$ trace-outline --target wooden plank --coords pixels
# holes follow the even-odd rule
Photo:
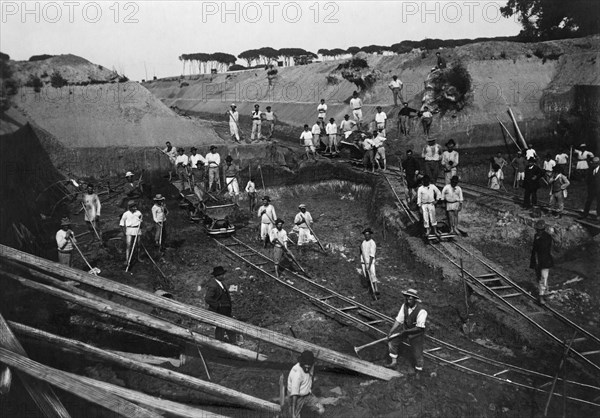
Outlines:
[[[62,389],[88,401],[94,403],[114,412],[120,416],[135,418],[161,418],[160,414],[138,406],[117,396],[94,387],[80,382],[73,379],[64,372],[41,364],[21,355],[12,352],[4,348],[0,348],[0,361],[22,372]]]
[[[0,244],[0,257],[25,264],[36,269],[43,269],[61,277],[82,283],[162,309],[199,321],[237,332],[256,339],[300,353],[305,350],[311,350],[317,359],[330,364],[366,375],[385,380],[401,376],[398,371],[390,369],[365,361],[301,340],[270,330],[236,320],[204,309],[189,305],[170,299],[162,298],[152,293],[98,276],[90,275],[78,270],[25,253]]]
[[[50,343],[58,347],[67,349],[88,356],[101,359],[131,370],[142,373],[195,390],[221,398],[251,409],[270,412],[280,412],[279,405],[212,383],[174,371],[149,364],[130,357],[131,352],[124,355],[99,348],[89,344],[59,336],[18,323],[9,322],[10,326],[18,333],[25,336]]]
[[[1,274],[6,277],[17,281],[24,286],[37,290],[85,307],[102,314],[116,317],[147,327],[156,329],[189,342],[210,348],[244,360],[257,360],[263,361],[267,358],[253,351],[222,342],[206,336],[196,333],[192,333],[187,329],[176,325],[172,323],[101,298],[91,294],[87,297],[76,294],[49,286],[0,270]]]
[[[35,379],[24,373],[16,371],[23,385],[33,400],[36,405],[46,418],[70,418],[70,415],[50,386],[45,382]],[[15,336],[7,323],[0,313],[0,347],[1,347],[25,357],[27,357],[27,353]]]
[[[183,404],[159,398],[119,386],[86,377],[66,372],[64,373],[73,379],[80,382],[97,388],[121,397],[127,400],[138,403],[142,405],[162,411],[174,416],[185,418],[225,418],[225,416],[213,413],[209,411]]]

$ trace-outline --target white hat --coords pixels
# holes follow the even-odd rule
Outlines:
[[[580,144],[580,147],[584,147],[588,146],[584,143]]]
[[[134,174],[130,171],[128,171],[125,175],[125,177],[133,176]]]

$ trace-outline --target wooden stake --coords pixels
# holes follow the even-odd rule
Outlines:
[[[564,341],[565,347],[563,354],[555,375],[553,381],[545,407],[544,412],[544,417],[548,416],[547,415],[549,406],[554,393],[555,387],[560,373],[565,364],[567,359],[568,353],[575,338],[577,334],[576,330],[567,346],[566,340]]]

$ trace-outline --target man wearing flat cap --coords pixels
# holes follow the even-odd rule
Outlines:
[[[324,408],[317,397],[312,394],[312,388],[314,377],[314,365],[315,361],[313,351],[306,350],[298,357],[298,361],[293,367],[288,375],[287,386],[287,403],[290,408],[290,416],[293,418],[300,418],[303,407],[306,407],[321,415],[324,411]]]
[[[57,231],[55,238],[56,239],[58,254],[58,261],[59,263],[67,266],[72,267],[72,252],[74,247],[73,243],[77,241],[76,240],[73,232],[70,228],[72,223],[68,217],[64,217],[61,221],[61,229]]]
[[[274,245],[273,252],[273,257],[276,277],[280,278],[279,267],[280,263],[283,256],[284,251],[287,251],[287,245],[288,239],[286,231],[283,228],[284,221],[281,219],[277,219],[275,222],[275,228],[272,229],[270,233],[270,242]]]
[[[168,212],[168,210],[165,204],[165,197],[158,193],[154,198],[154,204],[151,211],[155,225],[155,245],[160,248],[165,241],[167,233],[166,228],[166,223]]]
[[[397,367],[398,349],[403,340],[408,340],[412,353],[414,369],[417,373],[422,372],[424,363],[423,356],[423,348],[427,315],[427,311],[420,306],[421,301],[415,289],[409,289],[402,293],[405,298],[405,302],[400,309],[393,325],[388,334],[388,343],[389,353],[391,360],[387,367]],[[399,327],[401,330],[397,338],[389,339]]]
[[[379,282],[376,275],[375,266],[376,244],[372,237],[373,231],[369,228],[365,228],[362,232],[364,236],[364,239],[360,247],[360,255],[362,271],[365,277],[371,284],[375,296],[379,294],[378,287],[377,288]]]
[[[538,283],[538,300],[540,304],[545,305],[546,301],[545,297],[548,287],[548,280],[550,268],[554,266],[553,259],[551,252],[552,248],[552,237],[549,233],[545,231],[546,225],[544,220],[539,220],[534,224],[535,232],[530,261],[530,268],[534,269]]]
[[[270,204],[271,200],[269,196],[264,196],[262,200],[263,202],[262,206],[259,207],[258,212],[258,216],[261,220],[260,238],[266,248],[271,230],[274,228],[277,217],[274,207]]]
[[[431,183],[435,185],[437,181],[440,166],[441,156],[441,149],[439,145],[435,143],[435,138],[427,138],[427,145],[423,148],[422,152],[422,156],[425,161],[425,165],[424,174],[429,176]]]
[[[122,229],[126,242],[126,252],[125,265],[128,265],[132,255],[132,251],[137,250],[138,262],[140,259],[139,244],[136,249],[133,246],[135,241],[140,238],[137,236],[141,235],[142,221],[143,215],[138,209],[137,202],[131,199],[128,203],[128,210],[122,214],[119,225]]]
[[[226,271],[221,265],[213,268],[212,275],[213,277],[206,286],[205,302],[208,306],[208,310],[228,317],[232,317],[232,304],[230,294],[228,289],[224,282]],[[231,343],[236,343],[235,333],[224,329],[217,326],[215,330],[215,339],[222,341],[227,341]]]
[[[313,223],[313,219],[310,213],[306,209],[306,204],[299,204],[299,213],[295,217],[294,222],[298,230],[298,247],[304,246],[304,245],[312,243],[316,243],[317,241],[310,231]]]

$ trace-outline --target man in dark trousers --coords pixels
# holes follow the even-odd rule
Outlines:
[[[415,191],[418,187],[417,176],[419,174],[420,170],[419,162],[414,158],[412,150],[406,150],[406,159],[402,163],[402,167],[404,171],[408,190],[408,194],[409,202],[412,201],[415,195]]]
[[[229,292],[226,286],[223,282],[226,271],[222,266],[217,266],[212,271],[213,279],[207,284],[206,288],[205,301],[210,311],[226,316],[231,317],[232,315],[232,304]],[[215,330],[215,339],[222,341],[227,341],[234,344],[236,341],[235,334],[231,331],[227,331],[224,329],[217,326]]]
[[[586,176],[587,195],[582,216],[584,219],[588,217],[591,206],[594,201],[596,201],[596,220],[600,215],[600,158],[594,157],[590,163],[590,167],[587,171]]]
[[[523,184],[524,190],[524,199],[523,208],[530,208],[533,206],[537,205],[537,191],[540,186],[540,181],[544,174],[543,170],[535,164],[535,158],[529,158],[527,164],[525,171]]]
[[[530,268],[535,270],[538,283],[538,300],[541,305],[545,305],[546,303],[545,296],[547,292],[549,271],[554,265],[551,253],[552,245],[552,238],[550,234],[545,231],[546,225],[544,220],[538,220],[535,224],[535,232],[530,262]]]
[[[425,333],[425,325],[427,317],[427,311],[420,306],[421,301],[416,290],[410,289],[402,293],[405,298],[405,302],[400,309],[393,325],[388,334],[388,342],[389,354],[392,360],[386,367],[397,367],[398,346],[402,344],[401,340],[407,340],[412,350],[414,365],[414,369],[417,373],[422,372],[424,363],[423,356],[423,349]],[[401,328],[400,335],[394,340],[389,339],[398,328]]]

